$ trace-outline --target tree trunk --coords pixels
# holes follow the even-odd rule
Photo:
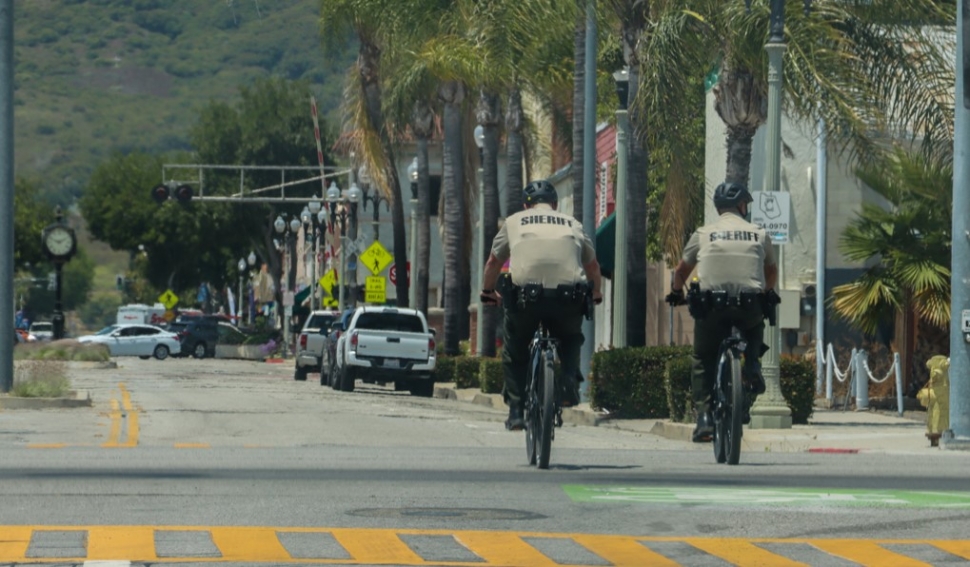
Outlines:
[[[627,346],[632,347],[646,346],[647,282],[647,196],[649,191],[648,168],[648,149],[645,142],[646,138],[647,118],[640,105],[636,104],[639,78],[639,64],[630,66],[629,72],[630,84],[629,95],[632,102],[629,109],[630,134],[628,140],[627,198],[624,206],[627,208],[628,234],[626,261],[627,265],[627,296],[625,305],[627,320]]]
[[[490,253],[491,245],[498,231],[498,222],[500,214],[500,202],[498,188],[498,152],[499,148],[498,137],[499,122],[501,118],[498,95],[482,91],[477,111],[478,122],[483,126],[484,140],[481,154],[483,178],[484,206],[484,238],[480,257],[473,259],[481,270]],[[482,318],[483,324],[483,344],[477,346],[483,356],[493,357],[496,353],[495,340],[500,312],[499,307],[490,305],[483,308]],[[472,282],[472,296],[476,295],[476,290],[481,286],[481,281]]]
[[[439,96],[444,105],[443,183],[444,205],[444,236],[443,240],[445,273],[444,290],[444,337],[445,355],[456,355],[460,354],[461,318],[467,319],[467,303],[461,302],[463,273],[462,267],[465,205],[461,106],[464,95],[464,86],[456,81],[448,81],[439,86]]]
[[[394,155],[394,147],[384,122],[379,68],[380,58],[380,49],[374,44],[362,41],[358,52],[358,63],[359,75],[364,96],[367,117],[371,128],[378,133],[383,157],[383,177],[387,184],[390,200],[392,219],[393,247],[394,263],[398,274],[407,274],[407,245],[401,188]],[[399,277],[395,286],[398,306],[408,307],[408,277]]]
[[[522,160],[523,162],[523,145],[522,130],[524,122],[524,115],[521,98],[521,93],[517,87],[512,87],[509,92],[508,103],[506,110],[507,159],[506,186],[506,206],[505,217],[509,216],[523,209],[522,190],[524,186]]]
[[[767,113],[766,89],[753,73],[743,68],[733,69],[725,67],[722,71],[720,80],[713,90],[715,97],[715,109],[727,127],[727,162],[725,181],[738,183],[748,187],[750,176],[751,150],[753,138],[759,126],[766,121]]]
[[[413,259],[412,274],[413,280],[410,285],[417,285],[415,296],[417,305],[412,306],[427,315],[429,298],[430,236],[430,186],[428,148],[434,125],[434,114],[428,102],[423,100],[415,104],[412,120],[412,127],[417,138],[418,177],[417,186],[417,209],[416,213],[417,229],[417,258]]]
[[[571,173],[573,185],[573,217],[582,222],[583,218],[584,206],[594,206],[584,203],[584,186],[585,98],[586,16],[586,4],[588,0],[576,0],[579,8],[576,25],[574,29],[574,70],[573,93]]]

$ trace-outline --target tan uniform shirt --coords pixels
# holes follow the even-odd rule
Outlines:
[[[557,212],[551,206],[541,203],[532,208],[510,215],[494,239],[491,253],[501,261],[511,258],[510,271],[513,283],[520,286],[532,283],[539,283],[546,288],[554,288],[562,284],[573,284],[586,281],[583,266],[595,260],[595,250],[591,241],[584,232],[581,223],[568,215]]]
[[[739,214],[728,212],[720,215],[719,219],[696,230],[685,247],[682,258],[687,264],[697,265],[701,290],[726,290],[732,295],[742,292],[765,291],[766,285],[764,269],[765,265],[775,265],[776,261],[768,232],[744,220]]]

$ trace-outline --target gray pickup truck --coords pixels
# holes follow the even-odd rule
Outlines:
[[[327,335],[330,329],[331,323],[339,318],[339,312],[333,311],[313,311],[307,319],[298,337],[295,364],[294,380],[305,381],[309,372],[321,372],[321,367]]]
[[[431,397],[435,391],[433,373],[436,361],[434,331],[429,329],[423,313],[413,309],[374,306],[357,308],[336,344],[336,363],[335,374],[337,390],[353,391],[356,378],[368,383],[383,385],[393,383],[396,390],[409,390],[413,396]]]

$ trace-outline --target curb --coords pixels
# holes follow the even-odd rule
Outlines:
[[[459,401],[496,409],[502,409],[506,407],[504,399],[501,394],[467,393],[463,396],[459,396],[457,389],[448,385],[435,386],[434,398]],[[614,420],[606,414],[601,414],[590,410],[574,408],[563,408],[562,415],[564,423],[579,425],[597,426]]]
[[[0,409],[6,410],[27,409],[52,409],[86,407],[91,407],[93,403],[88,391],[81,391],[71,392],[69,396],[57,398],[32,398],[18,397],[6,395],[0,395]]]

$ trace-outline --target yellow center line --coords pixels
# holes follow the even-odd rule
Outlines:
[[[182,449],[205,449],[210,448],[210,445],[207,443],[175,443],[173,448]]]
[[[126,411],[128,416],[128,432],[127,441],[122,447],[134,447],[138,446],[139,428],[138,410],[134,409],[131,400],[131,396],[124,383],[118,384],[122,394],[122,401],[123,407]]]
[[[111,422],[108,439],[102,446],[106,448],[114,448],[119,446],[118,443],[121,432],[121,427],[122,415],[119,407],[119,403],[117,399],[113,398],[110,401],[111,409],[110,416]]]

